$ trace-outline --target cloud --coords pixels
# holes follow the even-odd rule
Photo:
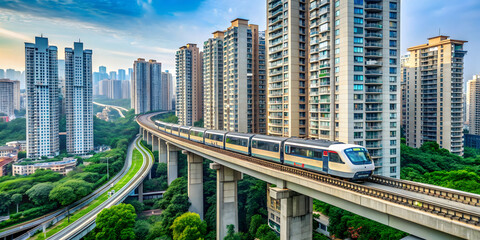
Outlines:
[[[31,39],[31,38],[24,35],[20,33],[15,32],[2,28],[0,28],[0,37],[4,37],[21,40],[24,41],[30,41]]]

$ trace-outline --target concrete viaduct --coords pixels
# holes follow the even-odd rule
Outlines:
[[[238,225],[237,181],[241,181],[244,173],[277,186],[270,191],[270,197],[281,200],[280,240],[290,239],[301,240],[312,239],[312,199],[314,198],[419,237],[427,239],[480,239],[479,217],[480,213],[480,196],[424,184],[410,183],[398,187],[379,176],[376,181],[363,184],[352,183],[330,177],[293,169],[280,165],[259,160],[255,162],[255,158],[229,152],[225,150],[210,147],[159,131],[151,119],[156,113],[138,116],[137,121],[140,126],[140,133],[159,155],[159,161],[168,164],[168,184],[178,177],[178,152],[186,153],[188,164],[188,195],[191,202],[190,211],[198,213],[203,220],[203,167],[202,162],[204,158],[214,162],[209,167],[217,171],[217,239],[224,239],[227,230],[226,226],[230,224]],[[457,194],[462,200],[430,194],[433,190],[441,195],[446,193],[448,196]],[[417,189],[426,189],[423,193]]]

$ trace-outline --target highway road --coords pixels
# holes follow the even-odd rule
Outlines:
[[[108,107],[113,109],[117,111],[118,111],[119,115],[123,118],[125,118],[125,117],[122,111],[128,111],[128,109],[121,107],[112,105],[108,105],[95,102],[93,102],[93,104],[103,107]]]
[[[36,231],[41,230],[43,225],[48,225],[51,223],[55,223],[61,220],[66,217],[66,207],[56,211],[38,218],[3,229],[0,233],[0,238],[8,237],[25,231],[25,230],[29,230],[29,231],[20,236],[14,239],[26,239],[34,234]],[[110,189],[110,186],[117,183],[128,171],[130,168],[132,160],[132,153],[135,146],[135,141],[132,141],[128,149],[126,159],[124,166],[121,171],[108,182],[90,194],[69,206],[70,214],[82,208],[86,205]]]
[[[79,239],[85,235],[90,230],[95,226],[95,220],[97,216],[102,210],[123,202],[126,197],[141,184],[150,171],[153,165],[154,161],[153,155],[149,154],[147,149],[140,144],[140,138],[135,139],[135,147],[139,150],[142,155],[144,160],[141,168],[128,183],[104,202],[91,211],[60,231],[47,239],[54,240]]]

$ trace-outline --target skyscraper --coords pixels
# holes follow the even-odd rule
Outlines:
[[[134,76],[133,75],[133,68],[128,68],[128,78],[131,82],[132,81]]]
[[[112,70],[109,74],[109,79],[114,80],[118,80],[117,77],[117,72],[113,71]]]
[[[176,102],[175,106],[176,110],[176,115],[179,120],[179,124],[188,126],[192,126],[197,121],[201,120],[203,117],[203,85],[202,62],[202,54],[196,44],[190,44],[183,46],[176,52]]]
[[[20,109],[20,81],[16,80],[0,79],[0,112],[5,114],[11,118],[15,118],[14,111]]]
[[[119,69],[118,72],[118,80],[122,80],[120,81],[126,80],[126,73],[124,69]]]
[[[59,119],[58,86],[58,76],[57,47],[48,45],[48,39],[43,37],[35,37],[35,43],[25,43],[25,69],[27,100],[27,157],[31,158],[35,158],[43,156],[59,155],[59,127],[58,123]]]
[[[0,79],[4,79],[5,77],[5,71],[2,69],[0,69]]]
[[[467,81],[467,94],[466,98],[467,104],[467,120],[469,128],[469,134],[480,135],[480,75],[474,75],[472,80]]]
[[[268,66],[267,73],[268,85],[267,89],[268,123],[268,134],[276,136],[297,137],[307,137],[307,78],[308,56],[307,52],[308,46],[308,35],[309,31],[308,26],[309,21],[308,16],[309,4],[302,0],[289,0],[285,1],[277,0],[267,0],[267,32]],[[312,6],[316,6],[313,1]]]
[[[365,146],[369,151],[377,167],[375,173],[398,178],[400,170],[399,160],[400,142],[399,124],[400,120],[400,102],[397,95],[399,71],[399,0],[388,1],[384,0],[368,1],[358,0],[334,1],[315,1],[307,2],[298,0],[278,1],[280,0],[267,1],[267,11],[268,87],[268,132],[273,135],[294,136],[345,142]]]
[[[92,70],[92,50],[84,49],[82,42],[74,42],[74,48],[65,48],[65,90],[66,111],[67,151],[72,154],[85,154],[93,150],[93,125]]]
[[[173,110],[173,96],[174,92],[173,85],[173,79],[172,74],[167,71],[163,72],[162,73],[162,78],[161,76],[162,86],[162,110]]]
[[[122,99],[130,99],[130,92],[131,94],[130,85],[130,80],[124,80],[126,81],[122,81],[121,84],[122,95]]]
[[[163,98],[167,97],[162,93],[162,88],[167,86],[162,85],[161,63],[157,62],[154,60],[150,60],[147,62],[142,58],[138,58],[134,63],[134,77],[131,83],[131,105],[135,110],[136,114],[144,113],[150,111],[155,111],[162,110],[163,101],[168,101]]]
[[[209,118],[215,118],[218,112],[223,112],[223,117],[221,120],[223,123],[223,130],[246,133],[266,133],[265,84],[265,59],[259,59],[260,47],[261,42],[264,51],[264,39],[262,34],[262,41],[259,40],[258,25],[248,24],[248,20],[242,19],[236,19],[231,22],[231,26],[224,32],[215,34],[213,39],[209,40],[213,45],[214,49],[219,43],[223,45],[223,52],[215,53],[210,51],[207,40],[207,49],[209,56],[204,55],[204,61],[205,77],[210,78],[205,83],[206,90],[205,107],[205,113],[210,114]],[[223,104],[220,105],[214,101],[223,95]],[[220,65],[214,61],[219,57],[224,60]],[[219,75],[214,71],[222,68],[223,74]],[[263,79],[260,79],[260,74],[263,70]],[[218,86],[219,79],[223,82]],[[222,93],[215,92],[219,90],[224,92]],[[208,60],[211,57],[213,61]]]
[[[443,148],[447,149],[455,154],[463,155],[463,76],[464,56],[467,52],[463,50],[463,46],[466,41],[454,40],[446,36],[430,37],[427,44],[407,48],[411,55],[406,65],[407,79],[406,141],[408,146],[415,147],[420,147],[424,142],[431,141],[435,141]]]
[[[223,130],[224,125],[223,122],[223,101],[224,103],[223,94],[223,47],[224,31],[217,31],[213,33],[213,37],[204,42],[203,51],[203,64],[204,98],[204,128],[211,129]]]

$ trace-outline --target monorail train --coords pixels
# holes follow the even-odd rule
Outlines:
[[[372,175],[375,168],[374,164],[367,150],[362,146],[324,140],[309,140],[294,138],[277,137],[255,134],[235,133],[217,130],[210,130],[202,128],[182,126],[175,124],[166,123],[159,121],[155,121],[157,128],[162,131],[180,137],[207,145],[267,160],[316,172],[353,180],[359,180],[368,178]]]

